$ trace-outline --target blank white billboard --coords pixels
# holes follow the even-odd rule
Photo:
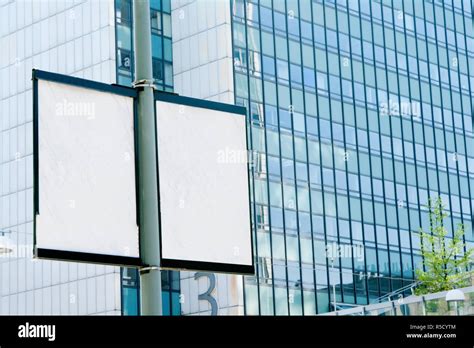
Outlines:
[[[248,168],[246,134],[245,109],[228,105],[175,96],[163,96],[156,103],[158,162],[161,250],[162,266],[166,268],[175,268],[240,273],[253,273],[252,240],[250,226]]]
[[[35,164],[36,168],[35,183],[36,196],[35,247],[37,257],[103,263],[139,265],[139,236],[137,224],[134,133],[134,101],[132,97],[81,86],[38,78],[35,87],[35,136]],[[57,75],[45,73],[48,79]]]

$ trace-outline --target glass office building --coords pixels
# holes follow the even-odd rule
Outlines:
[[[159,90],[169,91],[173,91],[172,49],[171,32],[171,0],[151,0],[150,4],[151,27],[152,33],[152,55],[153,73],[155,84]],[[115,5],[117,64],[117,83],[124,85],[131,86],[133,79],[133,61],[132,22],[132,6],[130,0],[116,0]]]
[[[88,314],[121,315],[120,267],[32,259],[33,247],[33,174],[32,69],[35,68],[107,83],[115,83],[115,51],[112,45],[115,35],[114,21],[111,16],[114,12],[113,1],[72,1],[0,0],[0,44],[2,50],[0,60],[0,237],[6,237],[14,251],[0,254],[0,315],[31,315],[83,315]]]
[[[245,278],[245,308],[247,314],[314,314],[333,310],[334,304],[365,304],[414,281],[414,269],[422,266],[418,228],[428,229],[429,223],[426,205],[428,197],[441,196],[449,211],[448,230],[460,223],[465,225],[467,243],[473,243],[472,221],[474,154],[473,150],[472,109],[473,57],[472,4],[468,1],[345,1],[293,1],[265,0],[255,1],[233,0],[232,11],[235,102],[247,107],[254,164],[252,168],[255,247],[258,275]],[[341,257],[330,257],[331,250],[341,250]]]

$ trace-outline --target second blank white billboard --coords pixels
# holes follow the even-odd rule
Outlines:
[[[162,267],[179,268],[241,273],[253,273],[253,268],[250,223],[247,151],[245,115],[232,111],[240,108],[228,106],[229,110],[222,104],[199,101],[199,105],[193,106],[193,99],[174,96],[166,101],[160,99],[156,103],[159,193]]]

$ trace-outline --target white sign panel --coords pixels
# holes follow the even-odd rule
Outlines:
[[[164,96],[156,102],[158,161],[159,198],[160,212],[161,254],[163,267],[241,273],[253,273],[252,243],[250,225],[248,167],[245,116],[245,109],[228,105],[175,96]]]
[[[134,102],[132,97],[95,89],[75,86],[70,84],[38,78],[36,87],[35,130],[36,134],[35,163],[37,167],[35,176],[36,206],[35,250],[38,257],[102,263],[139,265],[139,237],[137,223],[134,133]]]

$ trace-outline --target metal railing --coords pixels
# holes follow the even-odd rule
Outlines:
[[[474,315],[474,286],[471,286],[459,289],[465,294],[465,300],[458,304],[457,308],[446,300],[446,295],[448,291],[439,292],[420,296],[413,295],[403,298],[346,309],[320,314],[331,316],[335,315],[339,316],[343,316],[347,315],[351,316],[398,316],[421,315]]]
[[[405,292],[409,290],[411,291],[411,295],[414,295],[414,288],[415,288],[422,283],[419,281],[414,281],[416,282],[407,285],[403,287],[386,294],[374,300],[373,302],[378,303],[384,302],[386,301],[390,301],[396,296],[404,294]]]

